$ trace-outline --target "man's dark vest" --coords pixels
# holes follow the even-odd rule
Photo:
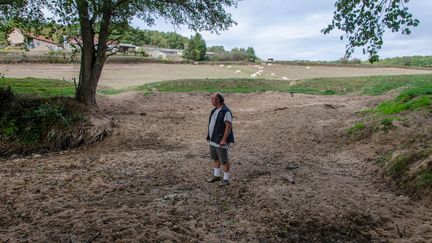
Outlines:
[[[216,121],[215,126],[213,130],[213,134],[211,136],[207,133],[207,140],[209,140],[215,143],[219,144],[223,137],[225,130],[226,125],[225,124],[224,120],[225,114],[230,111],[232,116],[232,113],[229,108],[225,105],[224,105],[219,112]],[[231,125],[231,130],[229,135],[227,139],[227,143],[234,143],[234,136],[232,127]],[[216,110],[216,108],[211,111],[209,118],[209,125],[213,114]]]

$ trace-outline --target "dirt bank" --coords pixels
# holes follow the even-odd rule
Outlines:
[[[352,144],[344,135],[345,128],[354,120],[353,112],[377,104],[383,97],[291,95],[275,93],[241,94],[227,95],[226,100],[234,112],[236,144],[231,147],[232,183],[227,189],[203,182],[210,174],[207,144],[205,140],[207,119],[210,108],[209,96],[201,94],[154,94],[147,97],[137,93],[127,93],[117,96],[100,98],[100,107],[115,118],[119,126],[113,136],[98,145],[78,150],[44,155],[36,158],[19,158],[0,161],[0,241],[67,242],[81,242],[94,238],[96,242],[309,242],[430,242],[432,238],[432,208],[427,203],[415,201],[387,187],[377,175],[377,168],[373,161],[379,144],[370,143]]]

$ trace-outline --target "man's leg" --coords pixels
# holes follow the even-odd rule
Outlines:
[[[220,180],[220,163],[219,159],[218,154],[215,147],[210,145],[210,156],[213,161],[212,166],[213,171],[213,175],[207,180],[207,182],[212,183]]]
[[[228,161],[227,164],[226,162],[223,166],[224,172],[224,179],[228,180],[229,179],[229,175],[230,165]],[[225,177],[226,174],[226,179]]]
[[[220,160],[223,167],[224,172],[223,181],[222,181],[224,185],[228,185],[229,183],[229,175],[230,165],[228,159],[228,149],[224,149],[220,148]]]
[[[212,166],[214,174],[212,175],[219,177],[220,177],[220,164],[219,160],[214,160]]]

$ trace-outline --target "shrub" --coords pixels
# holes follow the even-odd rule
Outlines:
[[[14,144],[20,144],[33,145],[44,144],[48,141],[59,139],[61,135],[70,131],[75,123],[84,121],[83,115],[81,111],[73,106],[73,99],[62,99],[24,98],[19,98],[16,102],[6,108],[6,115],[0,119],[0,138]]]
[[[0,103],[2,104],[2,108],[0,108],[1,109],[3,108],[14,101],[16,96],[11,87],[12,86],[9,86],[5,87],[0,87]]]

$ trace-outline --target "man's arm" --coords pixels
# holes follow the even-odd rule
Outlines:
[[[220,145],[225,145],[228,137],[231,131],[232,125],[229,121],[225,121],[225,129],[223,137],[220,143]]]

